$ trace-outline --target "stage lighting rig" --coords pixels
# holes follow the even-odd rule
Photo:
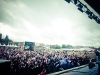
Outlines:
[[[78,0],[64,0],[69,3],[71,2],[77,6],[79,11],[83,12],[81,13],[85,12],[88,16],[90,19],[94,19],[99,25],[100,23],[100,17],[99,17],[95,15],[94,14],[94,13],[89,10],[87,6],[82,3]]]

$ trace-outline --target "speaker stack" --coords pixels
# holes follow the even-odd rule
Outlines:
[[[10,67],[11,61],[10,60],[6,60],[0,59],[0,75],[10,75]]]

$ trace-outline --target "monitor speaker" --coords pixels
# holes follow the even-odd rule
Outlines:
[[[11,61],[10,60],[6,60],[0,59],[0,75],[10,75],[10,67]]]

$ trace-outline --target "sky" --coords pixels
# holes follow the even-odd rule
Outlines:
[[[79,11],[76,6],[72,3],[67,3],[66,1],[62,0],[0,0],[0,34],[1,32],[4,38],[7,34],[11,40],[18,42],[30,41],[32,42],[48,44],[59,44],[57,45],[66,44],[74,45],[89,46],[100,46],[100,24],[97,23],[93,20],[89,19],[87,15],[86,14]],[[82,3],[86,4],[89,9],[97,15],[99,15],[82,0]]]

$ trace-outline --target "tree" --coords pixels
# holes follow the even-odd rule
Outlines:
[[[50,48],[55,49],[60,49],[61,47],[60,46],[56,44],[57,45],[50,45]]]
[[[0,32],[0,42],[2,42],[2,34]]]
[[[63,44],[62,43],[62,48],[67,48],[67,45]]]
[[[4,40],[6,46],[7,44],[8,46],[9,39],[7,34]]]
[[[98,49],[100,52],[100,47]]]
[[[0,32],[0,39],[2,39],[2,34]]]
[[[14,44],[18,46],[18,42],[14,42]]]
[[[55,47],[55,49],[60,49],[61,47],[60,46],[56,44]]]
[[[56,47],[54,45],[50,45],[50,48],[54,49]]]
[[[8,41],[9,42],[13,42],[10,38]]]
[[[71,45],[67,45],[67,48],[72,49],[70,48],[75,48]]]

